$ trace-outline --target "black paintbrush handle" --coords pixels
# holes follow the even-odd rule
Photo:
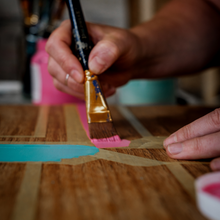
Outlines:
[[[66,2],[68,9],[71,23],[72,27],[72,40],[75,46],[75,51],[73,51],[76,55],[78,58],[84,70],[89,70],[88,65],[88,60],[90,52],[92,47],[86,25],[81,6],[79,0],[66,0]]]

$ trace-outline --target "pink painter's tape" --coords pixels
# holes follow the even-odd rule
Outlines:
[[[122,141],[118,135],[112,137],[103,139],[90,139],[93,144],[98,148],[109,148],[120,147],[124,147],[129,146],[130,142],[129,140],[128,140],[123,139]],[[86,109],[85,104],[77,104],[77,108],[80,116],[81,121],[86,132],[88,137],[90,138],[89,134],[89,130],[86,113]]]

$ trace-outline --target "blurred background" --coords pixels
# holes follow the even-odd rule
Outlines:
[[[38,104],[60,104],[49,100],[54,100],[49,96],[58,97],[65,102],[77,102],[77,99],[71,99],[71,97],[62,98],[63,94],[54,90],[49,86],[52,82],[46,69],[47,61],[47,56],[44,50],[45,43],[51,32],[64,20],[68,18],[68,14],[64,0],[34,0],[30,1],[26,0],[0,0],[0,52],[0,104],[27,104],[31,103]],[[122,88],[118,89],[116,94],[107,100],[111,104],[140,105],[147,104],[152,105],[156,104],[203,105],[219,105],[220,100],[219,69],[214,68],[201,73],[188,77],[181,77],[173,79],[161,80],[135,80],[130,82]],[[86,20],[92,22],[124,28],[129,28],[141,22],[151,19],[154,14],[170,0],[81,0],[81,2]],[[45,93],[50,93],[45,99],[44,96]]]

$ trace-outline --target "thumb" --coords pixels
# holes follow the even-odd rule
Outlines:
[[[96,74],[100,74],[104,72],[106,70],[118,59],[121,54],[120,55],[120,50],[116,43],[110,40],[106,39],[98,42],[91,52],[89,59],[89,68],[92,72]]]
[[[104,72],[106,70],[121,56],[128,50],[127,44],[124,42],[123,37],[124,33],[120,33],[121,35],[119,38],[118,35],[120,34],[117,33],[113,34],[107,34],[102,40],[98,42],[92,50],[90,54],[89,61],[89,66],[90,70],[96,74],[100,74]]]

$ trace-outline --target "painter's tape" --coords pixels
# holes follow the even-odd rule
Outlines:
[[[93,156],[98,159],[103,159],[115,162],[122,163],[127,165],[136,166],[143,166],[147,167],[156,166],[162,165],[163,162],[151,159],[140,157],[132,155],[120,153],[117,152],[104,150],[100,149],[98,153]]]
[[[163,141],[168,137],[164,136],[158,137],[156,136],[146,136],[148,137],[144,137],[139,139],[132,140],[128,148],[127,146],[126,148],[133,149],[164,149],[163,145]]]
[[[152,136],[152,135],[139,121],[134,115],[131,111],[127,110],[129,109],[123,106],[119,106],[117,107],[119,111],[129,122],[136,130],[142,137],[148,136]]]
[[[212,173],[206,174],[198,178],[195,182],[196,191],[197,203],[199,209],[205,216],[214,220],[220,220],[220,198],[217,197],[205,191],[204,188],[210,185],[215,184],[220,184],[220,172],[216,172]]]
[[[63,158],[59,164],[72,165],[78,165],[90,162],[97,160],[98,159],[92,156],[81,156],[78,158],[64,159]],[[51,164],[51,162],[47,162],[47,164]]]
[[[194,197],[194,188],[193,184],[194,182],[194,178],[180,165],[183,164],[201,164],[201,162],[194,161],[190,161],[170,162],[160,161],[153,159],[146,158],[122,153],[118,153],[118,152],[99,149],[99,152],[92,156],[95,158],[100,159],[110,160],[108,161],[116,162],[133,166],[137,166],[150,167],[155,166],[166,165],[168,168],[179,181],[180,182],[185,185],[186,190]]]
[[[70,142],[74,141],[77,142],[90,142],[90,139],[88,138],[86,133],[83,127],[79,117],[77,109],[75,105],[66,105],[64,106],[65,116],[66,125],[67,141]]]
[[[188,194],[193,198],[195,198],[194,180],[194,177],[178,162],[174,162],[170,163],[166,163],[167,168],[170,170],[170,171],[181,184]],[[182,163],[185,164],[184,160]]]
[[[34,138],[35,137],[46,137],[47,124],[48,120],[49,106],[41,106],[40,105],[39,110],[37,121],[35,128]]]
[[[41,169],[42,165],[41,163],[27,163],[25,172],[21,185],[20,189],[17,196],[13,212],[12,213],[12,220],[34,220],[35,218],[37,206],[37,201],[39,189],[41,173]]]

